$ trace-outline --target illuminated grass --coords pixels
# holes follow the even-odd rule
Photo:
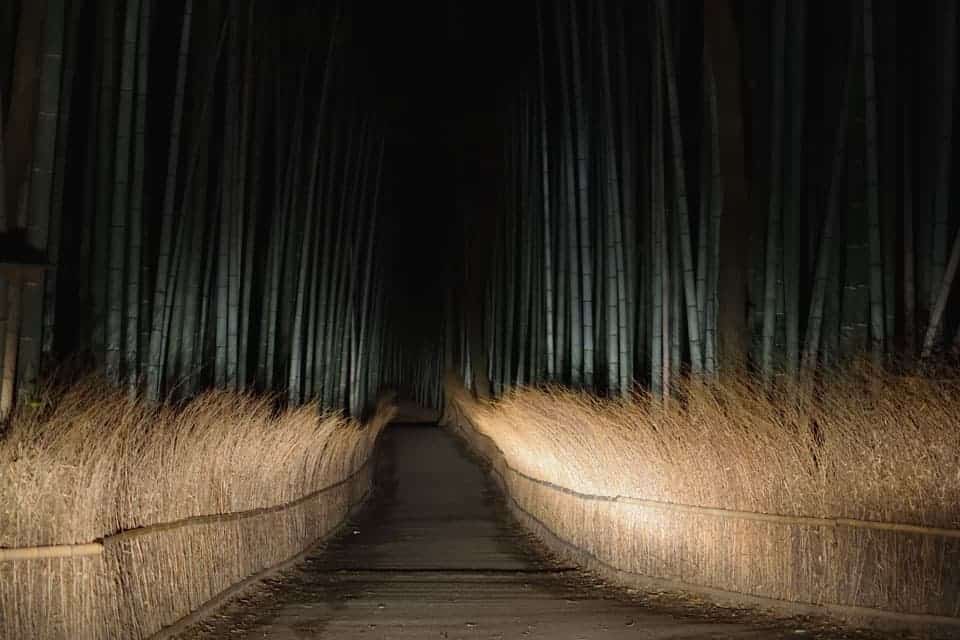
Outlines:
[[[765,391],[761,383],[748,377],[728,377],[710,386],[688,382],[676,390],[677,399],[665,405],[643,394],[628,400],[602,400],[585,393],[556,388],[515,390],[492,404],[479,404],[462,395],[458,400],[478,429],[496,442],[512,466],[531,476],[589,494],[632,496],[645,499],[762,513],[830,518],[839,517],[960,529],[960,382],[896,376],[858,366],[833,375],[809,391],[791,385]]]
[[[115,532],[202,515],[229,513],[285,504],[341,480],[357,469],[369,457],[375,438],[389,419],[389,412],[379,411],[374,422],[365,426],[338,413],[322,412],[315,403],[277,412],[269,399],[234,393],[208,392],[180,407],[150,407],[97,380],[87,380],[55,395],[45,409],[21,408],[0,440],[0,547],[85,543]]]

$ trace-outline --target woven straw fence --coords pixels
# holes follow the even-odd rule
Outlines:
[[[174,624],[206,605],[232,592],[236,584],[253,580],[290,561],[334,532],[364,500],[371,490],[373,474],[371,456],[346,478],[287,504],[233,513],[200,516],[120,532],[93,543],[0,550],[0,638],[30,638],[83,640],[136,639],[168,634]]]

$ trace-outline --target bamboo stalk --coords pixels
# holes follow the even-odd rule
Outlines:
[[[80,213],[83,222],[79,242],[79,278],[78,297],[88,308],[82,319],[89,331],[88,345],[96,354],[96,322],[92,315],[95,309],[92,291],[95,277],[94,261],[91,254],[96,240],[95,233],[97,225],[97,195],[99,190],[98,171],[97,143],[100,134],[98,125],[101,111],[100,102],[100,90],[102,71],[100,61],[101,52],[99,46],[94,46],[95,52],[91,77],[91,89],[89,93],[88,111],[86,123],[86,148],[82,157],[84,164],[81,181],[83,186]]]
[[[143,0],[139,17],[136,60],[136,91],[134,107],[133,168],[133,180],[130,192],[131,201],[129,210],[130,230],[127,240],[128,256],[126,271],[126,344],[127,384],[133,394],[140,384],[141,347],[148,348],[146,344],[140,345],[141,331],[141,289],[145,285],[140,279],[143,267],[144,177],[146,161],[146,140],[149,54],[150,48],[151,0]]]
[[[607,346],[608,390],[615,395],[621,395],[628,387],[626,361],[629,357],[626,348],[627,325],[625,280],[621,217],[620,178],[616,149],[612,82],[610,77],[609,44],[605,16],[600,14],[600,43],[605,114],[606,169],[608,173],[606,192],[608,203],[605,232],[607,236]]]
[[[566,36],[567,27],[563,20],[563,13],[557,10],[556,33],[561,93],[561,138],[563,177],[565,190],[561,192],[563,200],[560,210],[565,212],[564,220],[567,233],[567,280],[570,290],[569,304],[570,316],[568,324],[570,333],[569,362],[569,383],[578,386],[583,380],[583,324],[581,320],[583,305],[580,287],[582,280],[579,266],[580,261],[577,219],[576,171],[576,156],[574,145],[574,120],[568,68],[569,64],[566,44],[568,40]]]
[[[338,349],[342,351],[341,327],[345,324],[346,319],[342,311],[348,298],[348,287],[347,268],[349,264],[348,250],[353,233],[351,227],[353,219],[349,214],[352,209],[352,202],[362,169],[362,155],[355,150],[362,147],[364,130],[357,131],[358,127],[355,122],[348,121],[346,126],[348,131],[343,163],[343,176],[339,196],[336,229],[333,244],[330,297],[330,303],[326,311],[325,318],[324,389],[327,406],[342,406],[342,401],[338,402],[338,377],[340,370],[335,364],[335,356]]]
[[[29,179],[29,219],[27,225],[27,242],[31,247],[45,252],[48,243],[58,121],[59,117],[61,81],[64,47],[64,27],[65,15],[64,0],[47,0],[44,24],[43,49],[40,65],[38,99],[35,119],[31,169]]]
[[[663,96],[661,31],[658,23],[654,21],[651,53],[652,65],[651,79],[653,84],[650,94],[652,102],[650,127],[651,217],[650,239],[651,243],[651,308],[652,312],[651,333],[651,385],[653,392],[663,398],[669,395],[669,360],[665,356],[664,344],[668,326],[669,314],[665,312],[665,258],[666,252],[664,222],[662,134],[663,122],[662,106]]]
[[[931,305],[935,304],[944,280],[944,265],[946,258],[946,245],[948,236],[949,200],[951,188],[951,167],[956,76],[956,55],[957,8],[955,2],[945,2],[938,22],[943,28],[943,49],[941,55],[942,64],[939,89],[939,124],[936,167],[936,181],[934,185],[934,221],[932,237],[933,245],[930,284]]]
[[[801,366],[801,375],[807,382],[816,366],[822,338],[827,290],[832,269],[831,262],[836,250],[835,244],[836,226],[844,170],[847,160],[847,129],[850,117],[850,106],[855,65],[854,61],[859,31],[859,27],[855,25],[850,36],[847,76],[844,85],[842,101],[835,136],[830,185],[827,200],[827,209],[821,228],[821,235],[818,249]]]
[[[193,377],[188,392],[192,393],[200,387],[217,386],[216,340],[218,269],[219,219],[217,214],[223,209],[223,192],[214,184],[210,184],[209,172],[203,189],[216,200],[209,209],[204,208],[198,209],[205,213],[201,220],[204,224],[204,240],[202,245],[204,256],[204,271],[200,285],[198,329],[195,349],[197,353],[192,354],[193,361],[190,370]],[[200,203],[206,204],[207,200],[205,197]]]
[[[503,309],[503,339],[500,344],[501,351],[497,359],[500,365],[500,380],[504,389],[508,389],[513,385],[515,329],[516,325],[517,280],[516,265],[518,253],[517,249],[518,229],[517,220],[519,215],[515,195],[516,184],[512,182],[506,195],[507,199],[505,208],[506,222],[502,231],[504,247],[503,256],[504,264],[502,289],[505,294]],[[520,159],[519,145],[520,137],[517,131],[513,131],[506,146],[506,164],[508,175],[513,177],[517,176]],[[517,121],[514,117],[512,125],[517,126]]]
[[[101,151],[97,156],[97,177],[96,212],[94,238],[92,274],[92,292],[94,328],[93,339],[94,350],[101,363],[106,361],[109,304],[108,296],[111,244],[111,225],[114,184],[114,166],[115,154],[109,152],[114,146],[114,135],[117,130],[117,111],[115,67],[116,49],[115,19],[117,11],[117,0],[105,0],[99,5],[102,10],[99,21],[103,28],[97,60],[100,72],[99,109],[97,128],[97,146]]]
[[[788,200],[782,214],[785,218],[782,225],[784,298],[785,308],[786,359],[786,373],[794,379],[798,375],[800,366],[800,271],[798,251],[798,243],[800,236],[800,220],[804,213],[804,170],[805,152],[804,139],[806,91],[805,83],[806,65],[806,11],[804,2],[792,2],[790,6],[789,56],[791,60],[789,78],[789,102],[793,107],[791,114],[790,138]]]
[[[623,261],[623,281],[625,301],[625,329],[621,328],[624,353],[621,357],[623,389],[629,392],[633,384],[638,341],[636,334],[637,320],[636,301],[637,271],[635,218],[637,214],[636,193],[637,177],[635,173],[633,156],[636,152],[636,134],[634,118],[636,110],[635,97],[631,89],[632,85],[628,80],[628,62],[626,50],[626,27],[628,23],[625,4],[622,15],[616,16],[621,28],[616,30],[619,79],[620,110],[621,156],[620,186],[622,190],[621,226]]]
[[[124,289],[128,256],[128,238],[130,222],[130,159],[134,111],[135,73],[138,28],[141,0],[127,0],[122,48],[118,123],[113,147],[114,153],[113,203],[110,221],[110,249],[108,278],[107,349],[106,353],[107,375],[118,386],[125,378],[127,370],[121,354],[125,331],[131,328],[124,326]]]
[[[190,38],[193,14],[193,0],[185,0],[182,21],[177,63],[177,70],[166,173],[166,183],[162,207],[158,262],[154,287],[154,312],[149,347],[149,364],[147,368],[147,394],[154,402],[160,399],[162,373],[161,369],[164,356],[161,352],[161,337],[165,320],[167,316],[167,299],[170,276],[171,246],[173,235],[173,219],[179,163],[187,70],[189,60]]]
[[[485,329],[487,377],[490,381],[492,394],[496,396],[500,393],[499,380],[496,367],[498,362],[497,355],[497,348],[500,330],[499,317],[502,304],[499,298],[496,294],[499,283],[499,275],[502,268],[500,260],[502,249],[499,234],[504,221],[498,216],[497,225],[493,235],[493,246],[491,276],[488,281],[486,292],[486,308],[487,312]]]
[[[70,14],[65,46],[66,50],[61,83],[61,103],[58,116],[57,136],[48,243],[48,259],[51,269],[46,281],[44,305],[43,353],[45,357],[54,353],[55,343],[57,293],[60,275],[59,271],[67,161],[67,152],[70,142],[74,90],[80,34],[80,21],[85,5],[85,0],[74,0],[70,5]],[[2,133],[0,133],[0,183],[3,181],[2,150]],[[3,186],[0,184],[0,208],[3,206]],[[3,215],[0,211],[0,234],[3,230],[2,223]],[[0,105],[2,105],[2,92],[0,92]],[[2,117],[0,117],[0,130],[2,130]]]
[[[882,34],[882,45],[877,50],[878,104],[879,152],[879,182],[881,186],[880,209],[882,240],[884,321],[885,352],[889,354],[896,348],[898,306],[897,301],[898,239],[900,234],[898,216],[899,192],[903,184],[898,181],[899,167],[903,153],[898,143],[899,106],[901,99],[901,91],[897,61],[900,56],[898,29],[896,21],[896,8],[881,3],[874,11],[877,21],[877,33]]]
[[[309,291],[307,284],[310,275],[308,270],[311,251],[306,248],[307,239],[312,237],[314,233],[313,201],[320,168],[322,133],[322,122],[318,122],[314,134],[311,154],[307,201],[305,211],[305,226],[303,237],[304,248],[300,253],[298,285],[295,296],[293,318],[292,341],[288,377],[288,398],[291,403],[299,403],[304,400],[303,385],[304,372],[303,367],[304,350],[297,346],[303,341],[305,321],[305,309],[309,303],[308,299]]]
[[[227,61],[222,140],[224,156],[219,184],[221,204],[218,213],[218,231],[216,238],[215,347],[214,373],[216,387],[229,389],[231,377],[235,383],[235,374],[231,376],[231,355],[236,359],[230,341],[232,276],[236,212],[234,198],[234,175],[236,170],[237,140],[235,124],[238,118],[238,88],[239,68],[237,52],[239,48],[238,17],[237,0],[230,0],[227,18],[228,26]]]
[[[242,130],[246,123],[246,115],[243,111],[243,93],[242,76],[245,61],[244,56],[246,48],[241,43],[239,0],[232,0],[230,8],[233,36],[233,44],[228,66],[226,115],[227,125],[225,129],[227,155],[224,159],[224,172],[223,179],[224,199],[227,204],[224,211],[229,224],[229,233],[225,239],[227,246],[225,265],[226,271],[226,324],[223,338],[225,345],[225,361],[224,382],[227,389],[234,390],[238,389],[239,341],[239,323],[241,312],[241,262],[243,250],[244,206],[241,177],[242,173],[241,160],[244,148]]]
[[[588,144],[587,138],[589,117],[586,111],[582,81],[580,37],[577,21],[577,8],[574,0],[569,0],[572,81],[574,102],[573,119],[576,136],[576,160],[575,167],[577,202],[577,208],[579,215],[579,247],[581,286],[581,324],[583,335],[583,350],[582,377],[584,384],[594,385],[594,320],[593,283],[593,253],[589,220],[589,200],[590,194]]]
[[[356,216],[351,215],[355,210],[361,189],[362,177],[365,168],[362,150],[365,146],[367,132],[365,124],[354,119],[348,125],[350,131],[345,156],[344,177],[340,193],[338,233],[334,244],[333,267],[333,299],[327,317],[327,331],[325,359],[325,386],[328,406],[342,408],[346,405],[344,375],[351,354],[349,342],[344,338],[350,335],[347,331],[352,315],[344,312],[353,294],[352,269],[352,248],[355,236]]]
[[[666,286],[668,304],[666,308],[670,318],[666,347],[670,363],[669,367],[675,379],[679,379],[683,372],[683,320],[686,310],[683,303],[683,266],[680,245],[680,229],[675,211],[667,208],[666,213],[667,219],[666,226],[668,238],[666,244],[669,249],[667,276],[668,282]]]
[[[326,375],[326,357],[328,346],[326,327],[328,315],[332,306],[333,279],[329,276],[332,270],[329,261],[334,240],[334,230],[338,222],[337,216],[338,212],[335,202],[337,179],[336,169],[339,165],[339,148],[342,137],[341,126],[332,126],[330,147],[329,174],[326,183],[326,195],[323,200],[327,210],[325,226],[322,232],[323,242],[319,257],[321,261],[319,291],[317,302],[314,355],[315,368],[324,364],[324,369],[319,372],[315,384],[316,393],[323,394],[325,389]]]
[[[364,360],[370,347],[368,341],[370,297],[373,281],[374,242],[376,238],[377,224],[377,208],[380,191],[379,187],[383,158],[379,140],[374,139],[377,134],[371,133],[362,151],[364,158],[364,170],[361,182],[361,198],[356,209],[357,215],[361,220],[358,226],[356,240],[358,257],[352,269],[354,279],[359,285],[359,295],[354,295],[355,314],[351,363],[350,387],[347,405],[351,415],[361,415],[365,404],[364,389],[367,364]],[[373,173],[373,185],[370,184],[370,174]]]
[[[523,113],[520,117],[518,143],[518,171],[519,182],[516,197],[516,204],[518,227],[517,239],[519,246],[519,267],[517,275],[520,281],[518,306],[517,353],[517,360],[515,376],[511,382],[516,386],[524,385],[527,373],[527,360],[530,337],[531,279],[534,243],[531,222],[533,217],[527,214],[533,210],[532,186],[534,153],[532,117],[533,103],[532,97],[528,93],[524,99]]]
[[[701,373],[703,364],[696,300],[696,286],[691,244],[683,150],[678,93],[674,68],[669,19],[665,0],[658,0],[658,9],[661,27],[667,85],[668,111],[671,127],[672,157],[674,174],[673,179],[677,212],[676,223],[679,227],[679,249],[682,273],[682,290],[686,308],[688,338],[690,354],[691,371],[695,374]]]
[[[9,216],[7,228],[22,228],[27,226],[27,220],[30,174],[33,163],[32,157],[35,140],[35,128],[38,94],[42,87],[37,81],[41,70],[38,66],[44,51],[45,35],[44,23],[47,10],[47,0],[33,0],[20,3],[20,9],[13,63],[10,69],[12,75],[5,132],[6,208]]]
[[[954,240],[949,260],[943,275],[939,291],[930,315],[930,319],[923,344],[921,357],[925,359],[930,356],[940,333],[943,316],[960,260],[960,230],[958,230]]]
[[[360,321],[359,339],[357,360],[358,366],[364,367],[364,374],[369,371],[371,363],[366,361],[367,351],[364,347],[370,348],[366,336],[369,327],[374,324],[375,317],[371,317],[371,291],[374,287],[373,276],[373,268],[375,257],[378,212],[383,166],[385,141],[381,139],[378,146],[374,184],[372,185],[373,201],[370,207],[370,222],[367,231],[367,243],[364,282],[362,289],[362,299],[360,307]],[[357,395],[351,407],[351,415],[357,416],[361,414],[365,404],[369,402],[370,398],[363,395]],[[361,390],[357,382],[356,387],[358,394]]]
[[[174,300],[177,293],[175,273],[184,258],[187,228],[187,217],[191,211],[190,200],[200,166],[203,146],[206,140],[215,84],[213,81],[226,40],[228,22],[224,21],[204,84],[206,89],[189,154],[187,173],[179,207],[176,205],[183,120],[185,90],[189,59],[189,47],[193,22],[193,0],[187,0],[184,11],[179,52],[173,118],[168,152],[166,182],[161,220],[160,247],[154,287],[154,315],[151,332],[147,387],[148,397],[155,401],[160,400],[166,372],[164,367],[170,348],[171,328]],[[173,234],[174,225],[178,230],[175,240]],[[192,253],[185,258],[192,261],[194,257]]]
[[[207,294],[204,277],[209,261],[205,252],[207,231],[204,218],[201,214],[207,199],[208,184],[206,161],[197,178],[197,190],[185,192],[185,198],[194,197],[193,205],[188,204],[190,215],[184,214],[181,225],[186,229],[186,220],[192,219],[192,229],[190,251],[186,255],[188,261],[183,271],[185,282],[177,287],[177,291],[183,291],[183,295],[177,297],[183,300],[183,328],[181,332],[171,331],[169,350],[172,355],[182,361],[184,369],[182,377],[186,378],[189,392],[195,382],[204,353],[203,328],[206,315],[201,313],[201,298],[205,298]],[[205,160],[209,153],[209,132],[207,128],[201,135],[198,147],[198,158],[202,154]],[[183,341],[187,341],[186,345],[178,344]]]
[[[3,357],[3,365],[0,377],[0,421],[6,420],[12,410],[16,380],[20,328],[21,306],[21,276],[18,270],[6,278],[6,321],[5,325]]]
[[[875,364],[881,364],[884,352],[885,332],[883,266],[883,247],[881,243],[878,154],[876,76],[874,46],[874,13],[872,0],[863,0],[863,19],[866,127],[866,186],[869,239],[870,273],[870,335],[872,356]]]
[[[32,151],[28,156],[32,162],[29,176],[23,190],[24,195],[29,191],[28,199],[21,206],[29,206],[29,216],[26,222],[26,240],[30,248],[46,255],[49,262],[48,244],[49,240],[60,103],[61,78],[63,62],[65,9],[63,0],[49,0],[46,5],[46,18],[44,22],[41,62],[36,104],[37,112],[32,132],[34,136]],[[17,362],[17,396],[32,393],[39,377],[40,362],[43,340],[45,287],[46,279],[41,271],[31,269],[23,274],[21,301],[20,347]]]
[[[905,349],[908,358],[912,360],[916,354],[916,299],[915,254],[913,192],[913,130],[911,100],[909,95],[904,98],[903,115],[903,204],[902,210],[903,222],[903,302]]]
[[[274,378],[281,380],[283,348],[282,339],[286,332],[285,328],[288,319],[282,313],[284,301],[289,299],[289,288],[295,279],[289,276],[284,279],[283,274],[291,274],[291,265],[295,264],[296,254],[291,248],[291,241],[295,235],[292,231],[296,209],[295,196],[301,173],[299,160],[302,144],[302,135],[304,124],[304,93],[307,79],[308,63],[306,58],[301,67],[294,100],[294,117],[291,132],[291,146],[283,153],[284,148],[278,145],[277,154],[278,158],[286,156],[280,178],[282,187],[278,190],[276,223],[273,227],[273,263],[267,308],[268,318],[267,322],[266,381],[268,388],[274,388]],[[282,122],[278,120],[277,127],[282,129]],[[278,119],[284,115],[278,110]]]
[[[543,269],[546,337],[546,378],[553,381],[557,370],[554,325],[554,300],[552,243],[550,166],[548,148],[548,132],[545,66],[546,67],[543,23],[541,1],[537,0],[536,5],[537,38],[538,46],[537,50],[539,90],[538,95],[540,132],[539,130],[543,229],[544,265]]]
[[[341,7],[339,1],[335,9],[326,58],[324,62],[324,71],[320,94],[320,103],[317,109],[317,119],[318,134],[321,134],[328,112],[331,79],[333,78],[335,46],[341,14]],[[316,394],[319,390],[315,369],[319,360],[319,351],[317,347],[317,326],[310,328],[306,347],[306,375],[312,379],[307,385]],[[322,303],[325,313],[330,304],[326,299],[326,279],[320,274],[320,286],[312,285],[311,289],[316,291],[317,299],[312,306],[314,322],[316,326],[320,306]],[[326,220],[318,219],[316,226],[316,242],[317,252],[320,253],[320,236],[324,236],[323,256],[329,251],[329,226],[332,215],[327,215]],[[334,138],[331,147],[330,156],[325,163],[330,167],[329,176],[325,176],[323,171],[318,171],[317,179],[323,177],[327,179],[314,188],[318,191],[332,185],[337,142]],[[313,195],[313,201],[307,206],[307,215],[322,217],[319,208],[313,202],[332,201],[332,190],[329,198],[320,195]],[[315,256],[314,265],[319,261],[319,256]],[[324,224],[328,228],[324,232]],[[313,266],[314,274],[317,267]]]
[[[770,157],[770,195],[767,221],[764,281],[761,368],[763,375],[768,381],[772,379],[774,362],[775,319],[777,292],[777,266],[778,260],[777,241],[780,235],[782,215],[781,208],[782,158],[782,117],[784,102],[783,70],[784,66],[784,38],[786,18],[784,0],[776,0],[774,5],[772,30],[774,47],[772,79],[773,91]]]
[[[282,237],[278,229],[283,222],[283,211],[281,207],[283,188],[283,177],[282,150],[287,142],[285,138],[286,131],[280,126],[283,116],[281,111],[284,106],[285,91],[280,78],[274,78],[275,83],[270,94],[274,96],[274,112],[270,122],[273,127],[271,132],[274,143],[272,148],[273,170],[271,213],[275,223],[270,225],[267,246],[267,260],[263,299],[261,304],[260,339],[257,376],[260,384],[269,389],[273,387],[274,346],[276,322],[276,307],[275,298],[279,283],[280,255],[282,251]]]
[[[706,325],[704,350],[705,370],[708,375],[716,374],[717,367],[717,333],[720,257],[720,240],[721,224],[724,205],[724,186],[720,155],[720,127],[717,100],[717,88],[712,66],[707,58],[706,70],[707,88],[707,110],[711,133],[710,154],[711,181],[710,186],[710,231],[708,235],[712,246],[708,259],[708,274],[705,317],[704,321]]]
[[[698,317],[701,343],[704,347],[703,357],[705,371],[708,357],[706,346],[707,316],[707,297],[708,259],[710,240],[710,226],[708,222],[711,196],[710,185],[712,177],[710,171],[711,138],[707,89],[707,66],[709,62],[706,48],[703,50],[703,107],[701,121],[699,181],[700,185],[699,200],[699,208],[697,220],[697,249],[696,272],[697,312]]]
[[[357,219],[356,232],[351,244],[351,252],[352,260],[349,268],[350,287],[348,296],[349,316],[347,323],[344,349],[346,353],[345,373],[341,381],[342,388],[341,395],[343,405],[348,413],[353,413],[359,400],[360,369],[359,354],[362,336],[360,327],[361,319],[358,300],[359,296],[358,288],[363,284],[358,274],[363,263],[362,244],[365,228],[365,214],[370,168],[368,148],[365,144],[361,151],[363,167],[359,184],[359,199],[352,210]]]
[[[256,0],[250,0],[247,27],[246,75],[244,85],[244,129],[242,135],[242,154],[240,164],[240,186],[246,210],[246,225],[243,239],[241,303],[245,309],[240,319],[239,334],[240,353],[238,365],[238,382],[244,389],[255,382],[249,370],[254,352],[252,341],[256,327],[253,323],[254,305],[255,264],[259,245],[257,234],[260,213],[261,179],[267,106],[266,83],[258,80],[257,71],[262,70],[263,64],[257,62],[254,46]],[[251,165],[249,158],[251,144],[253,148]],[[252,170],[252,182],[247,184]]]
[[[309,244],[309,269],[306,286],[310,298],[305,310],[306,318],[304,324],[303,365],[304,371],[303,394],[308,397],[315,397],[317,393],[317,340],[318,312],[320,308],[319,293],[322,276],[319,272],[320,258],[323,230],[327,222],[322,207],[328,172],[329,158],[324,158],[318,171],[318,183],[315,189],[316,193],[311,215],[316,217],[311,236],[306,240]]]

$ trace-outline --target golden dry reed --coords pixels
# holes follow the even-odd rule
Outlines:
[[[86,558],[0,561],[0,637],[89,638],[144,638],[187,614],[235,582],[286,560],[330,532],[369,489],[371,469],[365,466],[378,435],[392,417],[395,408],[384,400],[366,424],[311,404],[279,411],[270,398],[212,390],[180,406],[151,406],[92,378],[53,394],[42,407],[20,407],[0,437],[0,548],[77,544],[104,540],[103,554]],[[199,516],[220,516],[243,513],[238,517],[195,519]],[[191,519],[188,526],[157,526]],[[301,499],[333,485],[339,485],[305,501]]]
[[[520,520],[554,550],[616,582],[632,585],[724,591],[743,605],[758,597],[796,613],[796,605],[814,605],[823,613],[858,624],[866,622],[945,629],[951,638],[960,630],[960,578],[955,561],[960,548],[960,382],[895,375],[855,366],[810,386],[769,387],[748,377],[732,376],[710,384],[685,381],[667,403],[643,394],[622,400],[602,399],[587,393],[556,388],[518,389],[493,402],[477,402],[461,388],[448,384],[448,420],[492,465]]]
[[[555,388],[514,390],[495,403],[475,403],[459,393],[458,400],[477,429],[495,441],[513,467],[526,474],[583,493],[637,498],[699,506],[794,516],[854,519],[960,529],[960,381],[898,376],[859,365],[826,376],[814,386],[782,385],[771,389],[747,376],[730,376],[710,384],[687,381],[675,390],[675,399],[665,403],[643,394],[620,400],[601,399],[587,393]]]

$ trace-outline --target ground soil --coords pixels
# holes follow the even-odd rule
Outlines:
[[[669,592],[640,592],[611,587],[555,559],[513,521],[500,494],[475,458],[450,433],[429,425],[400,425],[389,428],[378,447],[377,486],[373,499],[334,539],[310,553],[303,563],[260,582],[178,637],[193,639],[258,638],[297,639],[463,638],[584,639],[644,638],[653,640],[706,638],[773,639],[782,638],[873,639],[904,637],[835,627],[824,621],[805,618],[778,618],[762,612],[718,607],[688,595]]]

